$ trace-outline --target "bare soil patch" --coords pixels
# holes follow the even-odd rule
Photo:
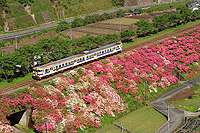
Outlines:
[[[70,33],[70,30],[66,30],[61,32],[61,34],[69,38],[70,38],[70,34],[73,34],[71,36],[73,40],[75,40],[81,37],[82,36],[87,36],[85,35],[90,34],[87,32],[80,31],[78,30],[72,29],[72,33]],[[99,36],[95,34],[91,34],[90,32],[91,36],[95,36],[93,37]]]
[[[179,93],[171,98],[169,100],[170,103],[173,102],[188,98],[189,98],[189,97],[194,95],[194,92],[193,91],[197,89],[195,88],[190,88],[186,90],[180,93]]]
[[[72,39],[77,39],[82,36],[84,36],[88,34],[91,34],[93,36],[105,35],[110,34],[119,34],[120,30],[120,25],[118,24],[102,23],[97,23],[95,24],[94,24],[86,26],[74,28],[72,29],[72,33],[70,33],[70,30],[66,30],[61,32],[61,34],[65,36],[70,38],[70,34],[72,34]],[[137,29],[134,27],[136,26],[128,25],[121,24],[121,31],[123,31],[127,29],[129,30],[133,30]]]

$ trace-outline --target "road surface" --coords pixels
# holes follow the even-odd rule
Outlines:
[[[178,110],[180,109],[176,109],[171,105],[166,103],[166,100],[177,94],[186,89],[191,87],[196,84],[195,83],[199,81],[200,76],[197,77],[197,78],[190,80],[192,81],[187,81],[183,83],[178,87],[165,93],[162,95],[150,101],[150,105],[167,117],[168,121],[155,132],[158,133],[164,133],[173,132],[177,129],[184,124],[184,120],[185,116],[184,111]]]
[[[38,27],[37,27],[30,29],[25,30],[12,33],[9,33],[0,35],[0,39],[5,40],[5,39],[9,39],[22,36],[25,35],[32,34],[32,33],[40,31],[46,29],[50,28],[55,27],[60,23],[58,22],[54,22],[56,23],[53,23],[45,25]],[[120,9],[124,10],[133,9],[145,7],[155,5],[159,5],[157,4],[153,4],[149,5],[143,5],[129,6],[115,9],[104,11],[96,13],[93,14],[98,14],[100,15],[104,13],[112,13],[118,11]],[[71,23],[74,19],[68,19],[65,21]],[[82,17],[78,17],[83,19],[87,16],[80,16]],[[185,0],[179,0],[182,1],[187,1]],[[160,3],[163,4],[167,4],[165,3]],[[169,2],[168,2],[166,3],[171,3]]]

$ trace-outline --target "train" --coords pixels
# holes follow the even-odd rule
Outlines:
[[[55,74],[56,73],[72,68],[77,66],[91,61],[96,60],[105,56],[113,54],[118,52],[122,52],[122,41],[113,43],[97,48],[88,51],[84,51],[80,54],[78,54],[68,57],[52,62],[39,66],[33,68],[33,78],[36,79],[40,80],[43,78],[45,78]]]

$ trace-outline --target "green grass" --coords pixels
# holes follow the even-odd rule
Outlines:
[[[196,128],[196,131],[200,131],[200,126]]]
[[[198,89],[194,91],[194,94],[191,99],[188,98],[181,100],[173,102],[172,101],[172,105],[176,108],[177,108],[188,111],[195,112],[196,112],[199,107],[200,109],[200,101],[199,103],[200,99],[200,86],[194,86],[191,88],[196,88]]]
[[[132,132],[141,133],[152,133],[154,132],[161,126],[166,122],[166,118],[161,114],[154,110],[153,108],[145,106],[145,107],[142,108],[134,111],[128,114],[121,118],[114,121],[113,123],[117,125],[120,125],[122,121],[122,124],[124,127],[125,128]],[[104,128],[97,131],[97,133],[106,133],[117,132],[121,132],[118,130],[120,129],[115,126],[110,124]]]
[[[5,81],[0,82],[0,90],[5,88],[13,86],[26,82],[30,80],[32,80],[32,76],[33,74],[32,73],[28,73],[26,76],[22,77],[19,77],[12,80],[14,81],[7,83],[9,82]]]
[[[10,93],[13,94],[11,93],[17,94],[22,93],[28,89],[26,88],[22,88],[24,89],[21,89]]]
[[[164,30],[164,31],[159,32],[155,34],[151,34],[148,36],[140,38],[135,38],[133,42],[125,43],[123,43],[123,48],[127,48],[131,46],[137,45],[141,43],[146,42],[153,39],[157,38],[169,33],[174,32],[178,30],[184,29],[186,28],[200,23],[200,20],[198,20],[194,22],[190,22],[186,24],[179,25],[179,26]]]
[[[15,128],[16,127],[28,133],[36,133],[30,129],[27,128],[19,124],[15,124]]]
[[[120,24],[120,19],[121,19],[121,24],[128,25],[130,25],[137,22],[138,21],[140,20],[138,19],[126,18],[122,17],[124,18],[121,18],[109,19],[101,22],[101,23],[105,23],[116,24]]]

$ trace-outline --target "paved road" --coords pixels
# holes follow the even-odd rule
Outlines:
[[[46,29],[50,28],[55,27],[57,26],[59,22],[57,22],[49,24],[34,28],[22,31],[11,33],[4,34],[0,35],[0,39],[4,40],[7,39],[13,38],[25,35],[32,34],[32,33],[40,31]],[[153,4],[149,5],[145,5],[129,6],[120,8],[109,10],[96,13],[93,14],[98,14],[100,15],[104,13],[112,13],[118,11],[120,9],[125,10],[138,8],[150,6],[154,5],[158,5],[156,4]],[[69,19],[67,20],[65,21],[70,23],[75,19]],[[78,18],[83,18],[84,20],[85,16],[81,16],[81,17]],[[181,1],[187,1],[185,0],[178,0]],[[163,3],[161,4],[165,4],[167,3]],[[169,3],[171,2],[166,2]]]
[[[184,119],[185,115],[184,112],[178,109],[176,109],[171,105],[166,103],[166,100],[177,94],[186,89],[191,87],[191,86],[195,85],[195,83],[199,81],[200,76],[198,76],[198,77],[190,81],[187,81],[183,83],[178,87],[172,90],[171,90],[164,94],[156,98],[151,100],[150,105],[156,109],[156,110],[160,112],[168,118],[168,115],[169,117],[168,122],[167,122],[156,131],[156,133],[162,133],[173,132],[184,123]],[[168,113],[168,111],[169,112],[169,116]],[[169,107],[169,111],[168,110]]]

